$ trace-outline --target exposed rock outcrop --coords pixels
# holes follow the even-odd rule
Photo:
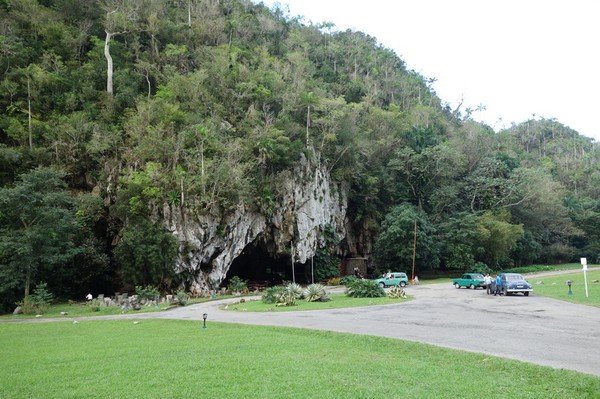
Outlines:
[[[340,240],[346,236],[345,222],[347,206],[347,188],[333,181],[324,169],[312,166],[304,159],[293,173],[283,179],[284,184],[277,188],[278,200],[267,215],[254,207],[241,203],[231,214],[219,215],[195,214],[189,209],[173,211],[166,205],[164,209],[165,219],[170,230],[180,241],[180,252],[176,267],[177,273],[186,273],[194,279],[190,283],[193,293],[206,294],[212,289],[216,289],[224,279],[234,259],[240,255],[246,246],[260,239],[272,257],[291,252],[297,262],[303,263],[312,257],[316,249],[324,245],[323,232],[328,225],[332,226]]]

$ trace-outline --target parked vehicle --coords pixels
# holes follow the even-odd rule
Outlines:
[[[383,288],[391,286],[398,286],[404,287],[408,284],[409,280],[405,272],[390,272],[385,274],[380,278],[374,280],[379,286]]]
[[[465,273],[459,278],[453,279],[452,283],[457,289],[463,287],[474,289],[479,288],[485,288],[485,283],[483,274],[477,273]]]
[[[498,276],[500,276],[502,284],[502,292],[505,296],[509,294],[516,293],[523,293],[525,297],[530,295],[528,294],[533,291],[532,284],[525,280],[521,274],[515,273],[502,273]]]

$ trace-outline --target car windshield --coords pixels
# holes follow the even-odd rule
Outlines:
[[[474,277],[472,278],[477,279],[484,279],[484,276],[481,274],[476,274],[472,276]]]
[[[518,275],[506,275],[506,279],[509,280],[523,280],[523,278],[522,276],[517,274]]]

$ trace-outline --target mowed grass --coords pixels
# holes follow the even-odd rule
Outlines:
[[[142,306],[140,310],[129,309],[125,310],[118,306],[100,306],[97,310],[93,310],[93,308],[86,303],[59,303],[50,305],[46,311],[40,316],[43,318],[62,318],[69,319],[74,317],[99,316],[106,316],[119,315],[124,313],[131,314],[164,311],[179,305],[170,305],[165,303],[161,303],[156,306]],[[19,314],[17,315],[9,314],[0,315],[0,320],[5,319],[28,319],[37,318],[36,315],[31,315]],[[188,305],[206,302],[214,300],[213,298],[192,298],[188,301]],[[223,295],[215,299],[236,298],[232,295]]]
[[[598,398],[600,378],[575,372],[548,368],[520,362],[386,338],[287,328],[210,323],[205,331],[198,321],[140,320],[137,325],[131,320],[98,321],[35,323],[0,323],[1,370],[0,395],[3,399],[14,398],[260,398],[423,398]]]
[[[600,281],[600,270],[587,271],[588,298],[586,297],[584,275],[582,270],[576,273],[553,276],[533,277],[524,276],[533,286],[534,294],[542,295],[553,298],[572,302],[600,307],[600,283],[593,283],[594,280]],[[571,289],[572,295],[568,295],[569,289],[567,279],[572,281]],[[544,284],[537,284],[541,281]]]
[[[314,310],[333,309],[393,304],[405,302],[415,298],[409,296],[405,299],[399,299],[386,297],[368,298],[356,298],[350,297],[342,293],[334,293],[328,295],[331,300],[326,302],[309,302],[301,299],[297,300],[296,305],[290,306],[277,306],[273,303],[265,303],[260,300],[250,300],[243,298],[244,302],[239,302],[232,304],[222,306],[220,309],[237,311],[260,312],[280,312],[291,311]]]
[[[118,306],[112,306],[108,307],[104,306],[95,311],[89,306],[77,303],[73,304],[60,303],[51,305],[41,316],[44,318],[67,318],[89,316],[100,316],[117,315],[125,313],[142,313],[160,311],[168,309],[168,307],[163,305],[156,307],[142,307],[142,310],[137,311],[130,309],[125,311]],[[30,315],[21,314],[17,315],[8,314],[0,316],[0,319],[27,319],[36,318],[36,315]],[[66,315],[60,314],[62,313],[66,313]]]

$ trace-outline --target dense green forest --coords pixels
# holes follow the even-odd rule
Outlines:
[[[348,220],[354,232],[372,243],[373,253],[344,253],[343,245],[326,249],[326,256],[371,256],[380,270],[410,264],[415,225],[418,231],[417,260],[421,269],[499,269],[536,262],[572,261],[587,256],[590,262],[600,261],[600,183],[599,152],[594,141],[552,119],[533,119],[497,133],[472,119],[475,109],[452,109],[431,89],[432,80],[406,68],[405,62],[366,33],[336,30],[334,23],[308,24],[278,8],[272,9],[244,0],[0,0],[0,303],[7,309],[43,281],[56,296],[81,298],[89,290],[116,290],[135,285],[153,285],[165,290],[185,285],[185,279],[172,271],[179,244],[162,223],[164,207],[189,209],[196,213],[226,214],[242,203],[268,215],[283,179],[304,158],[328,171],[334,180],[348,185]]]

